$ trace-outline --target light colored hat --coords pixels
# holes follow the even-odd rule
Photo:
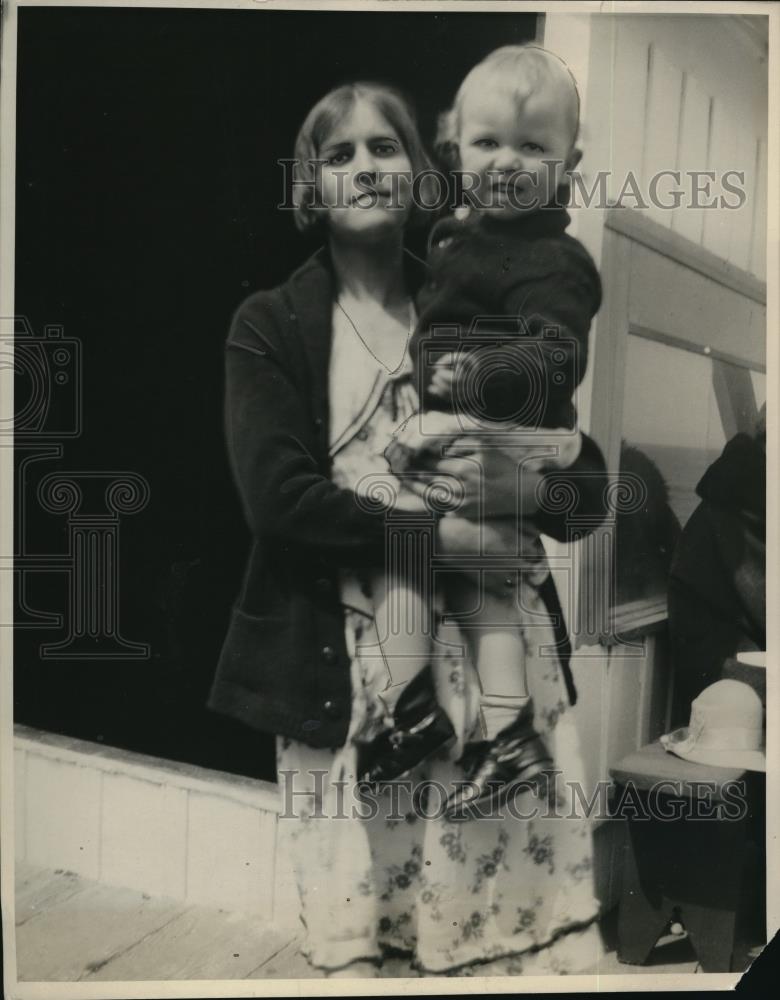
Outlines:
[[[750,666],[766,669],[766,651],[747,651],[737,653],[736,658],[739,663]]]
[[[766,771],[763,707],[759,696],[749,684],[731,679],[724,679],[711,684],[692,702],[689,726],[662,736],[660,740],[665,749],[686,760],[703,764],[760,771]]]

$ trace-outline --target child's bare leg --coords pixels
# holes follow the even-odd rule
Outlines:
[[[399,698],[406,687],[422,670],[429,661],[432,648],[432,643],[429,602],[421,590],[415,588],[412,582],[401,579],[391,574],[378,574],[373,582],[375,617],[380,650],[388,673],[387,685],[380,696],[386,707],[389,715],[393,716]]]
[[[480,720],[484,738],[491,741],[504,729],[514,721],[519,713],[530,701],[527,685],[524,640],[520,624],[513,626],[492,623],[497,619],[490,611],[490,605],[494,603],[495,599],[485,602],[484,612],[488,623],[476,630],[474,641],[474,662],[480,685]]]
[[[460,584],[460,601],[470,587],[473,611],[468,620],[470,627],[467,632],[473,661],[480,685],[480,721],[484,738],[491,741],[508,725],[512,723],[530,700],[528,692],[522,618],[514,587],[508,588],[504,596],[485,586],[486,581],[484,576],[479,583],[476,578],[470,583]],[[502,579],[491,581],[503,585],[505,574],[489,574]]]

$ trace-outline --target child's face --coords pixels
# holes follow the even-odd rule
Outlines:
[[[460,126],[458,140],[461,170],[476,174],[476,208],[498,218],[512,218],[535,210],[551,201],[566,172],[578,163],[580,152],[573,148],[572,124],[565,97],[555,86],[548,86],[531,93],[519,109],[515,97],[496,86],[466,93],[460,112]],[[554,166],[543,161],[557,161]]]
[[[333,234],[352,241],[380,239],[405,226],[411,207],[410,186],[405,177],[411,176],[411,163],[398,134],[376,108],[368,101],[358,101],[349,113],[330,133],[320,147],[319,158],[327,161],[322,168],[320,189],[329,227]]]

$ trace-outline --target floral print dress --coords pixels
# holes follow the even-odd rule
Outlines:
[[[468,737],[477,731],[478,681],[455,625],[438,622],[439,649],[432,662],[439,700],[453,721],[459,739],[447,753],[426,761],[410,779],[370,797],[356,787],[356,739],[369,737],[383,725],[379,693],[388,681],[372,616],[370,581],[345,576],[342,585],[347,645],[351,658],[353,697],[349,737],[344,747],[323,751],[280,736],[276,749],[281,795],[296,806],[279,817],[279,847],[296,876],[306,934],[303,949],[312,965],[333,970],[360,959],[380,958],[387,950],[407,952],[420,972],[444,974],[550,974],[585,971],[597,966],[602,952],[593,887],[591,826],[586,817],[568,818],[570,807],[545,818],[543,804],[529,792],[521,793],[505,816],[450,823],[438,814],[443,794],[464,777],[456,762]],[[352,487],[361,475],[377,472],[377,462],[396,427],[417,407],[408,361],[391,377],[335,314],[331,369],[349,372],[349,391],[331,391],[334,479]],[[555,643],[553,632],[534,588],[523,599],[539,616],[526,641],[528,681],[536,712],[536,725],[553,754],[562,782],[585,781],[577,734],[557,660],[543,649]]]

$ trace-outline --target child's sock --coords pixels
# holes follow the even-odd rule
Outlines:
[[[530,702],[530,696],[483,696],[480,700],[480,719],[483,737],[490,742],[494,741],[501,731],[515,721],[520,713]]]

